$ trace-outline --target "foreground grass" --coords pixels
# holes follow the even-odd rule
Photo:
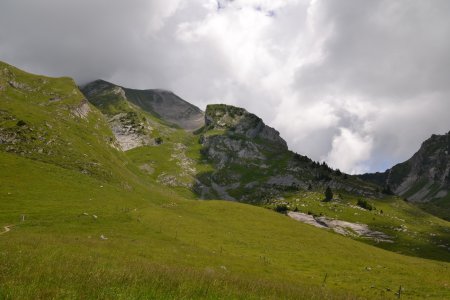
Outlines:
[[[96,180],[86,175],[54,166],[2,153],[0,157],[0,168],[9,172],[2,174],[0,201],[0,224],[15,224],[12,230],[0,237],[0,295],[4,298],[159,298],[205,298],[242,299],[263,298],[284,299],[315,298],[380,298],[393,297],[401,284],[403,297],[444,299],[450,296],[450,264],[399,255],[299,223],[265,209],[242,204],[217,201],[188,201],[162,187],[152,186],[148,189],[137,188],[131,192]]]

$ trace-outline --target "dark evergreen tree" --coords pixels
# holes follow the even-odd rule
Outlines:
[[[333,198],[333,193],[330,187],[328,186],[325,191],[325,201],[327,202],[332,200]]]

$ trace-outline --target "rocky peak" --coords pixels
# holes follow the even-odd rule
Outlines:
[[[109,102],[116,101],[124,101],[128,104],[132,104],[164,121],[187,130],[194,130],[204,126],[204,114],[199,108],[187,102],[176,95],[172,92],[166,90],[156,89],[141,90],[125,88],[102,80],[97,80],[88,84],[81,89],[90,102],[99,102],[98,104],[106,105],[105,101]]]
[[[450,188],[450,132],[443,135],[437,135],[433,134],[430,138],[423,142],[419,150],[408,160],[395,166],[383,173],[369,174],[365,174],[360,177],[363,179],[368,180],[387,187],[397,194],[406,198],[412,201],[428,202],[434,199],[444,198],[449,194]]]
[[[90,83],[82,87],[83,94],[87,97],[98,96],[96,95],[102,94],[106,92],[108,92],[115,88],[121,88],[113,84],[103,80],[97,80],[95,81]]]
[[[207,130],[226,130],[235,134],[242,135],[250,139],[259,138],[263,140],[268,141],[287,150],[287,142],[281,138],[279,132],[273,128],[265,125],[262,119],[253,114],[246,111],[245,109],[223,104],[218,104],[216,105],[208,105],[205,114],[205,125]]]
[[[446,184],[448,185],[448,178],[450,166],[450,158],[449,154],[450,150],[450,134],[445,134],[443,135],[432,135],[429,139],[424,142],[418,152],[414,154],[412,158],[409,161],[410,173],[419,178],[425,179],[435,183]]]

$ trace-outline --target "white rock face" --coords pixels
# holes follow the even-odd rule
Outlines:
[[[74,115],[80,118],[85,119],[87,118],[90,111],[90,108],[87,100],[83,100],[80,104],[80,105],[73,109],[72,112]]]
[[[324,217],[316,217],[306,214],[298,212],[288,212],[288,216],[298,221],[320,228],[331,229],[337,233],[342,235],[349,236],[353,236],[365,238],[369,238],[379,242],[386,242],[391,243],[393,242],[392,237],[387,235],[382,232],[370,230],[367,224],[353,223],[341,220],[331,219]]]
[[[141,146],[148,145],[152,144],[152,140],[146,134],[140,133],[137,129],[130,125],[126,124],[125,113],[120,113],[111,118],[108,122],[116,139],[120,146],[121,150],[125,151],[133,149]]]

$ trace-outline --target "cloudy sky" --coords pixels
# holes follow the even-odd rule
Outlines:
[[[243,107],[263,118],[265,122],[279,130],[291,149],[351,173],[383,170],[410,157],[432,133],[442,134],[450,130],[450,1],[444,0],[383,0],[363,1],[357,0],[153,0],[0,0],[0,60],[33,72],[53,76],[72,75],[80,85],[99,78],[132,88],[163,88],[171,90],[202,109],[209,103],[227,103]]]

